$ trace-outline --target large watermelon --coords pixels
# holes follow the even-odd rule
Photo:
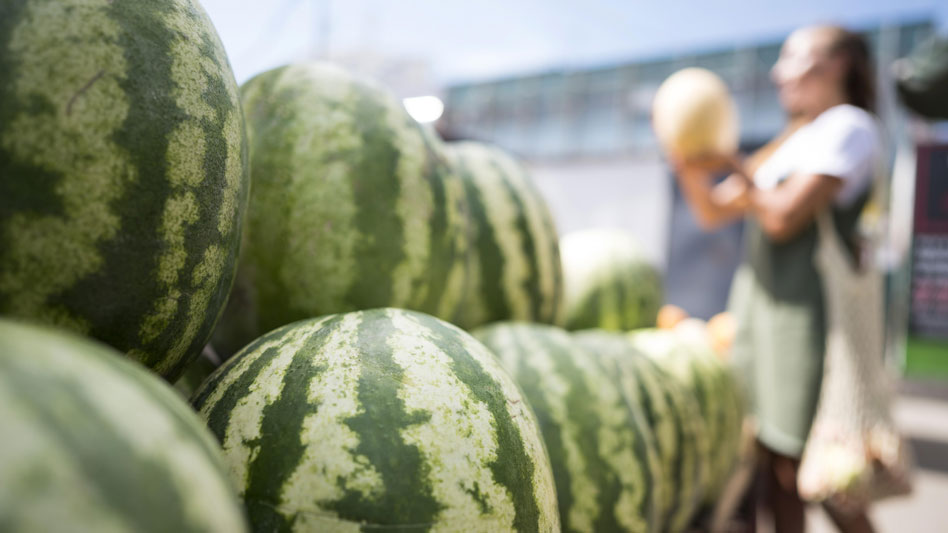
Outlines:
[[[559,531],[554,480],[536,421],[517,388],[484,346],[456,327],[422,313],[391,309],[376,309],[296,322],[262,336],[224,364],[197,393],[194,403],[222,443],[226,460],[257,531],[336,531],[443,531],[448,532]]]
[[[4,319],[0,325],[0,531],[179,532],[206,532],[237,533],[247,530],[239,500],[231,486],[214,439],[189,406],[164,382],[108,347],[61,331]]]
[[[567,329],[574,330],[598,328],[617,331],[623,331],[655,325],[658,312],[663,300],[663,287],[661,275],[655,267],[649,263],[631,235],[619,230],[596,229],[574,232],[564,236],[560,243],[565,282],[564,323]]]
[[[465,295],[465,304],[457,323],[468,329],[494,321],[513,320],[553,323],[558,316],[562,295],[562,277],[556,230],[547,205],[523,167],[500,149],[472,142],[448,145],[455,165],[464,182],[470,208],[471,238],[471,272]]]
[[[707,432],[695,396],[674,377],[665,372],[649,358],[637,350],[626,335],[600,330],[588,330],[573,334],[574,341],[589,352],[614,361],[624,394],[630,403],[642,407],[648,426],[654,434],[660,460],[660,469],[664,481],[657,489],[663,531],[678,532],[686,529],[700,504],[709,473]]]
[[[705,492],[706,503],[711,504],[716,499],[727,480],[738,458],[744,411],[741,392],[734,375],[719,359],[711,347],[710,340],[702,329],[700,336],[679,327],[674,330],[638,330],[632,336],[633,343],[641,350],[655,360],[657,364],[674,376],[695,394],[707,429],[707,441],[711,443],[708,486]]]
[[[280,67],[252,78],[241,89],[253,154],[251,173],[253,178],[245,249],[239,266],[243,308],[227,316],[245,324],[235,327],[224,323],[214,345],[226,354],[266,331],[299,319],[341,312],[387,306],[420,310],[451,320],[459,305],[465,277],[465,225],[463,187],[439,146],[407,113],[399,100],[377,86],[326,63]]]
[[[209,337],[231,287],[248,192],[247,149],[236,84],[222,46],[203,9],[194,0],[156,0],[147,2],[6,0],[0,4],[0,314],[24,317],[88,334],[113,346],[171,379],[200,352]]]
[[[494,351],[522,388],[527,399],[536,413],[551,459],[559,497],[560,517],[565,532],[657,531],[659,523],[657,494],[662,481],[654,441],[641,411],[623,397],[617,375],[604,359],[593,356],[575,343],[565,331],[555,327],[520,323],[499,323],[476,331],[475,335]]]

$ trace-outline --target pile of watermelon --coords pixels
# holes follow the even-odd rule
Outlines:
[[[662,295],[661,277],[626,235],[588,231],[559,240],[551,212],[524,166],[499,148],[472,142],[445,144],[432,129],[416,123],[387,89],[327,63],[291,65],[260,74],[238,88],[216,32],[196,0],[114,2],[17,0],[0,5],[0,434],[0,529],[15,531],[543,531],[684,532],[713,504],[734,467],[743,414],[738,385],[707,339],[684,330],[652,330]]]

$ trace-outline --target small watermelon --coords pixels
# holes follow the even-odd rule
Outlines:
[[[528,401],[536,413],[551,459],[559,497],[560,519],[566,532],[658,532],[660,473],[655,442],[640,409],[625,400],[614,368],[604,359],[591,354],[575,343],[566,332],[556,327],[521,323],[498,323],[476,331],[475,335],[492,349],[523,390]]]
[[[0,531],[178,532],[238,533],[247,529],[240,502],[229,481],[217,444],[203,423],[170,386],[109,347],[61,331],[0,318],[0,436]]]
[[[319,63],[280,67],[252,78],[240,89],[253,153],[251,173],[253,180],[245,244],[239,267],[238,292],[213,344],[225,356],[266,331],[297,320],[329,314],[387,306],[419,310],[451,320],[459,307],[465,280],[466,223],[463,187],[435,139],[407,114],[400,101],[386,91],[335,66]]]
[[[627,331],[638,328],[654,326],[663,300],[663,287],[661,274],[645,257],[632,236],[625,232],[617,230],[596,229],[570,233],[562,238],[560,245],[565,281],[564,323],[569,330],[593,329],[597,328],[616,331]]]
[[[249,187],[244,122],[234,77],[220,41],[202,8],[194,0],[156,0],[145,2],[13,0],[0,4],[0,314],[63,327],[100,339],[172,380],[204,347],[225,303],[233,279]]]
[[[637,349],[627,335],[603,330],[588,330],[574,333],[575,342],[591,353],[614,360],[624,395],[632,405],[641,406],[649,428],[654,433],[664,483],[657,487],[662,531],[678,532],[686,530],[700,505],[709,473],[707,432],[695,395],[677,379],[663,370],[651,359]]]
[[[498,148],[471,142],[448,144],[455,167],[463,180],[469,205],[470,219],[470,275],[465,294],[463,310],[457,323],[468,330],[490,322],[513,320],[553,323],[558,316],[562,295],[562,276],[556,231],[551,214],[543,198],[525,170],[518,162]]]
[[[198,391],[193,402],[221,442],[231,475],[244,500],[255,531],[404,531],[497,532],[501,531],[554,532],[560,528],[552,473],[536,420],[513,382],[485,347],[464,331],[428,315],[405,310],[377,309],[299,321],[268,333],[225,362]]]

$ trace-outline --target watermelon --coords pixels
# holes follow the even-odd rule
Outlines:
[[[463,180],[469,204],[470,219],[470,277],[466,286],[463,311],[457,323],[468,330],[494,321],[513,320],[553,323],[558,317],[562,296],[562,277],[556,230],[548,207],[523,167],[500,149],[472,142],[448,144],[455,167]]]
[[[637,349],[627,335],[601,330],[587,330],[573,334],[574,341],[589,352],[614,361],[624,395],[631,404],[639,406],[644,412],[648,427],[654,433],[664,483],[657,487],[662,530],[676,532],[686,530],[701,503],[709,472],[707,431],[696,399],[692,392],[673,376],[664,371],[652,360]]]
[[[188,532],[239,532],[248,530],[239,501],[227,476],[218,446],[200,419],[167,384],[109,347],[63,331],[7,319],[0,319],[0,435],[4,435],[0,455],[0,531]]]
[[[565,532],[645,532],[658,531],[659,520],[657,495],[662,481],[654,441],[641,411],[623,397],[616,373],[605,360],[594,356],[575,343],[566,332],[556,327],[521,323],[500,323],[475,331],[475,335],[492,349],[523,390],[526,397],[536,413],[551,458],[559,503],[560,519]]]
[[[537,423],[516,386],[486,348],[462,330],[429,315],[406,310],[375,309],[295,322],[264,335],[222,365],[197,392],[193,402],[222,444],[232,478],[243,498],[255,531],[378,531],[559,531],[554,481]]]
[[[688,319],[672,330],[639,330],[632,335],[633,344],[654,359],[656,363],[694,392],[707,430],[707,441],[711,443],[708,484],[705,493],[705,503],[709,505],[713,503],[725,485],[738,459],[744,412],[741,390],[734,375],[717,357],[703,328],[699,330],[687,326],[694,323],[694,319]]]
[[[249,80],[241,90],[253,155],[251,173],[254,181],[249,208],[247,237],[239,268],[242,307],[226,314],[240,325],[223,324],[214,346],[225,354],[269,330],[303,318],[388,306],[419,310],[451,320],[458,309],[466,274],[466,229],[463,187],[440,147],[405,110],[400,101],[386,91],[335,66],[317,63],[286,66],[265,72]]]
[[[69,329],[99,339],[172,380],[200,352],[210,336],[232,284],[249,185],[245,128],[236,84],[221,43],[204,11],[194,0],[157,0],[146,2],[12,0],[0,4],[0,262],[0,315],[20,317]]]
[[[574,232],[563,237],[560,243],[565,281],[564,325],[570,330],[597,329],[624,331],[655,325],[658,312],[663,300],[663,288],[661,275],[657,269],[649,263],[631,235],[619,230],[596,229]]]

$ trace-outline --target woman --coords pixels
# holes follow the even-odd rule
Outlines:
[[[676,162],[680,187],[701,225],[709,229],[745,216],[745,258],[733,282],[730,306],[739,324],[733,357],[746,376],[752,408],[758,423],[758,440],[763,450],[767,500],[778,533],[804,530],[804,505],[796,490],[796,472],[816,408],[823,367],[825,320],[820,278],[812,260],[818,238],[814,218],[829,210],[837,230],[855,255],[854,237],[858,215],[867,201],[881,151],[880,131],[872,114],[874,95],[871,62],[864,39],[839,27],[821,26],[799,29],[788,38],[772,71],[782,105],[792,119],[788,130],[743,167],[738,162],[729,163],[734,173],[715,187],[710,180],[711,160]],[[848,515],[827,507],[830,516],[843,533],[873,531],[865,512]]]

